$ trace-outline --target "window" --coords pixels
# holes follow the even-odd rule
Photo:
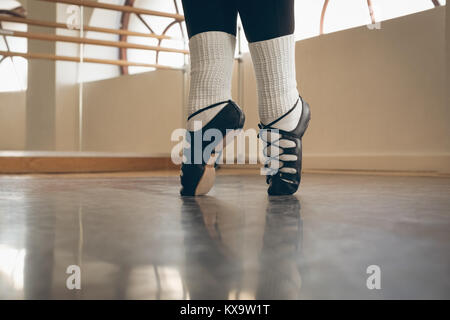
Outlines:
[[[8,57],[0,55],[0,92],[11,91],[17,91],[26,90],[27,82],[27,60],[21,57]],[[27,51],[27,41],[25,38],[9,37],[11,36],[0,35],[0,51],[12,51],[26,53]],[[3,29],[21,31],[27,31],[27,25],[9,22],[0,22],[1,28]],[[22,6],[18,1],[8,0],[2,0],[0,6],[0,10],[10,10]]]
[[[170,18],[143,15],[129,14],[126,25],[121,26],[124,16],[123,12],[100,9],[93,9],[89,19],[83,23],[93,26],[116,29],[125,29],[145,33],[165,34],[174,38],[170,40],[131,36],[121,37],[115,34],[102,33],[87,31],[86,37],[96,39],[116,41],[122,40],[131,43],[179,49],[187,49],[187,33],[184,23],[170,23],[174,20]],[[372,20],[370,14],[367,0],[328,0],[323,21],[323,33],[329,33],[369,24]],[[149,50],[131,49],[122,50],[112,47],[86,45],[84,49],[85,57],[148,63],[174,67],[183,67],[186,56],[180,53],[162,52],[157,53]],[[326,0],[297,0],[295,4],[296,26],[296,41],[320,35],[321,17]],[[437,1],[442,5],[446,5],[446,0],[371,0],[375,20],[378,22],[434,8]],[[0,92],[26,90],[27,78],[27,60],[20,57],[4,57],[0,55]],[[152,70],[152,68],[131,66],[127,67],[121,67],[110,65],[85,63],[82,67],[82,81],[90,81],[104,79],[118,76],[122,74],[133,74]],[[181,0],[98,0],[102,2],[119,5],[131,4],[138,8],[142,8],[166,12],[183,14]],[[23,38],[0,35],[0,50],[27,53],[27,40]],[[74,56],[74,44],[58,43],[57,49],[58,55]],[[2,29],[22,31],[27,31],[27,25],[9,22],[0,22]],[[0,10],[11,10],[22,5],[17,1],[11,0],[1,0],[0,5]],[[248,45],[243,35],[241,45],[243,53],[248,51]],[[58,10],[59,14],[58,18],[59,22],[65,18],[60,16],[66,10]],[[62,3],[57,6],[67,6]]]

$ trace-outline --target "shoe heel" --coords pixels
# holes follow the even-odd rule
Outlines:
[[[204,195],[208,193],[212,188],[214,184],[215,180],[215,170],[214,166],[208,165],[207,166],[206,164],[204,173],[197,186],[195,190],[195,195]]]

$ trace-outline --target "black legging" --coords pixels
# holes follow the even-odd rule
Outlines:
[[[294,20],[294,0],[182,0],[187,29],[189,38],[200,33],[210,31],[220,31],[236,35],[237,15],[239,12],[248,43],[267,40],[291,34],[294,32],[295,25]]]

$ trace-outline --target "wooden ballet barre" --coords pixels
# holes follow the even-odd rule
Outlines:
[[[132,43],[121,41],[110,41],[76,37],[68,36],[56,35],[41,33],[35,33],[18,31],[6,29],[0,29],[0,35],[10,36],[17,37],[22,37],[35,40],[54,41],[67,42],[72,43],[93,45],[106,46],[121,48],[136,49],[176,53],[189,54],[188,50],[169,48],[156,46],[152,46]]]
[[[86,25],[82,26],[84,31],[90,31],[104,33],[123,35],[140,37],[144,37],[160,39],[177,40],[181,40],[183,39],[171,37],[166,35],[161,35],[149,33],[144,33],[126,30],[118,29],[112,29],[108,28],[96,27]],[[46,27],[52,28],[71,29],[65,24],[61,23],[44,21],[17,17],[5,15],[0,15],[0,21],[19,23],[30,25]],[[78,28],[73,30],[79,30]]]
[[[163,17],[172,18],[178,21],[184,21],[184,16],[179,14],[173,13],[162,12],[153,10],[138,8],[130,6],[115,5],[111,4],[98,2],[90,0],[38,0],[40,1],[44,1],[56,3],[61,3],[81,6],[95,8],[111,10],[138,14],[149,15]]]
[[[163,65],[143,63],[126,61],[124,60],[112,60],[106,59],[88,58],[84,57],[83,62],[90,63],[104,64],[120,66],[133,66],[153,68],[162,69],[181,70],[183,68],[177,68]],[[38,59],[58,61],[81,62],[80,58],[76,57],[62,56],[40,53],[25,53],[6,51],[0,51],[0,55],[12,57],[16,56],[21,57],[28,59]]]

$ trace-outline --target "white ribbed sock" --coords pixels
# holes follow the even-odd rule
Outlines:
[[[259,115],[262,123],[267,125],[287,113],[295,104],[299,98],[299,94],[297,90],[295,67],[295,44],[294,35],[289,35],[258,42],[250,43],[249,47],[254,67],[257,84],[258,94]],[[279,122],[273,126],[288,131],[295,129],[302,112],[301,100],[293,111]]]
[[[188,116],[199,110],[216,103],[231,99],[231,87],[235,48],[236,39],[233,35],[223,32],[211,31],[198,34],[192,37],[189,41],[191,65],[191,72],[190,89],[188,105]],[[226,104],[207,110],[196,115],[188,121],[188,129],[194,121],[202,121],[204,125],[215,116]]]

